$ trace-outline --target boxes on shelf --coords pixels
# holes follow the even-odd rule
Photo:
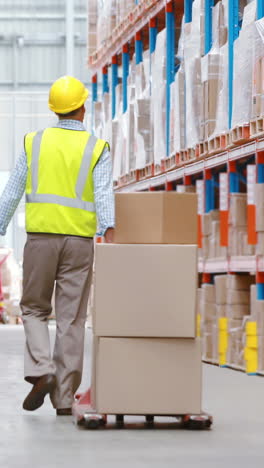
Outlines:
[[[199,339],[134,338],[101,338],[94,338],[94,366],[93,370],[92,399],[93,405],[99,413],[122,414],[183,414],[192,413],[197,414],[201,413],[201,345]]]
[[[230,196],[229,223],[229,255],[233,256],[254,255],[255,253],[255,246],[248,244],[247,212],[247,193],[231,193]]]
[[[161,192],[143,192],[141,193],[118,193],[115,195],[116,205],[116,222],[115,243],[160,244],[197,244],[197,195],[193,193]]]
[[[202,228],[203,238],[202,242],[203,254],[204,259],[217,258],[221,258],[226,257],[227,253],[227,248],[220,245],[220,214],[219,210],[211,210],[211,211],[202,215]]]

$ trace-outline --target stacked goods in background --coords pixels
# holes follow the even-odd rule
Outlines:
[[[202,245],[202,251],[200,252],[205,260],[207,259],[218,258],[226,257],[227,253],[226,247],[221,247],[220,242],[220,214],[219,210],[211,210],[211,211],[202,215],[202,230],[203,234]]]
[[[97,47],[97,30],[98,8],[98,4],[97,0],[89,0],[88,5],[88,40],[87,38],[88,54],[89,56],[93,54],[96,51]]]
[[[229,245],[228,252],[230,256],[255,255],[255,246],[248,244],[247,212],[247,193],[231,193],[230,196],[229,219]]]
[[[214,284],[203,284],[198,290],[198,296],[199,300],[198,309],[201,318],[200,322],[200,326],[202,341],[202,350],[203,360],[215,363],[220,363],[220,352],[222,352],[220,342],[221,320],[226,318],[226,342],[227,346],[224,350],[224,364],[245,369],[246,365],[247,323],[252,322],[257,322],[258,348],[258,363],[257,370],[262,372],[264,363],[264,356],[263,352],[264,346],[264,301],[257,300],[256,292],[255,277],[248,274],[231,274],[227,275],[214,275]]]
[[[175,60],[175,79],[170,86],[170,133],[169,150],[171,155],[188,148],[195,148],[197,144],[204,142],[229,131],[228,112],[228,45],[227,40],[228,6],[227,0],[219,0],[212,9],[212,47],[208,53],[204,54],[205,17],[204,19],[205,4],[204,0],[194,0],[192,6],[192,22],[185,24],[183,18]],[[111,100],[109,95],[104,94],[102,98],[103,108],[105,99],[109,108],[107,112],[99,110],[100,118],[96,118],[95,129],[99,136],[104,135],[112,144],[112,154],[115,155],[114,180],[118,181],[137,169],[141,169],[153,163],[158,167],[166,155],[166,29],[158,32],[155,52],[145,51],[142,63],[135,65],[135,57],[130,61],[128,83],[128,110],[123,114],[122,99],[122,84],[117,85],[116,115],[112,121]],[[234,44],[234,70],[232,127],[245,124],[249,125],[250,121],[263,115],[264,101],[264,53],[263,41],[264,19],[256,21],[256,1],[240,0],[240,18],[242,25],[239,35]],[[91,37],[94,37],[94,13],[97,7],[98,47],[105,44],[112,30],[134,8],[134,2],[125,2],[118,0],[98,0],[98,2],[90,2],[91,18]],[[147,101],[143,111],[135,102],[142,99]],[[194,152],[189,153],[194,156]]]
[[[255,187],[256,201],[256,223],[257,239],[257,243],[256,254],[259,255],[264,255],[264,183],[257,183]]]
[[[217,362],[218,356],[218,338],[217,340],[218,329],[216,319],[215,289],[215,286],[212,284],[203,284],[198,293],[198,297],[200,301],[200,327],[202,339],[202,355],[204,360],[208,360]]]
[[[251,317],[250,320],[257,323],[257,335],[258,357],[258,370],[264,372],[264,300],[257,300],[257,289],[256,285],[251,285],[250,290]]]
[[[92,400],[93,406],[97,412],[105,414],[173,414],[201,413],[201,345],[196,333],[197,248],[195,244],[197,232],[194,214],[197,208],[197,199],[195,194],[184,194],[155,192],[133,194],[116,194],[116,225],[115,244],[98,244],[96,250],[95,287],[95,302],[93,322],[94,342],[93,353]]]
[[[2,289],[2,293],[3,297],[2,306],[6,319],[7,323],[14,324],[18,323],[21,313],[19,304],[21,296],[21,272],[19,266],[16,261],[12,249],[4,249],[0,248],[0,270]],[[1,259],[5,259],[2,264]]]

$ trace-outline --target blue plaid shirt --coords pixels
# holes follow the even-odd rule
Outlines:
[[[114,194],[113,192],[112,163],[109,150],[105,149],[93,171],[94,191],[96,211],[99,225],[99,229],[98,234],[103,235],[108,228],[115,226]],[[13,171],[0,199],[0,235],[5,236],[7,228],[25,192],[27,176],[27,158],[24,150],[20,155]],[[85,131],[84,125],[80,121],[64,119],[58,122],[57,127],[70,130]]]

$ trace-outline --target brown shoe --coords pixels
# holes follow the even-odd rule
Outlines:
[[[33,411],[41,407],[44,402],[45,396],[50,393],[55,389],[56,385],[56,379],[55,375],[51,374],[47,374],[39,378],[35,384],[34,384],[32,389],[24,401],[23,405],[23,409],[29,411]]]
[[[62,409],[58,409],[56,410],[57,414],[57,416],[71,416],[72,414],[72,409],[70,408],[64,408]]]

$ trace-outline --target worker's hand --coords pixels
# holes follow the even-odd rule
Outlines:
[[[109,228],[105,233],[104,238],[106,243],[113,243],[114,241],[114,232],[115,232],[114,228]]]

